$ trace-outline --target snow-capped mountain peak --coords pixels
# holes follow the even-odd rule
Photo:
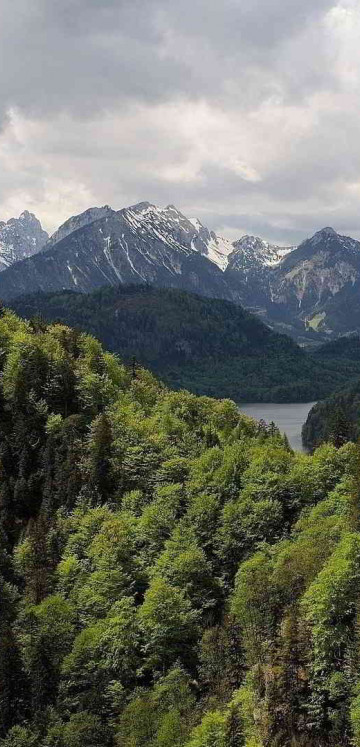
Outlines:
[[[233,246],[231,242],[211,232],[196,218],[189,219],[172,204],[162,208],[147,202],[143,202],[120,211],[132,225],[134,230],[146,230],[160,238],[171,246],[176,246],[187,252],[195,251],[205,256],[224,271],[228,261],[228,257],[233,250]]]
[[[6,222],[0,221],[0,272],[6,269],[16,262],[39,252],[46,242],[48,238],[48,234],[43,230],[40,222],[35,215],[26,210],[21,213],[20,218],[11,218]]]
[[[233,269],[244,270],[256,267],[276,267],[287,255],[293,251],[295,247],[284,247],[272,244],[258,237],[250,235],[245,235],[239,240],[233,243],[233,252],[229,259],[229,263]]]
[[[159,286],[176,287],[217,298],[230,296],[223,274],[213,260],[209,261],[212,250],[217,253],[221,244],[216,236],[203,227],[198,231],[188,219],[172,204],[162,208],[147,202],[142,202],[115,212],[107,206],[103,208],[92,208],[79,216],[75,216],[62,225],[33,263],[29,260],[16,264],[11,275],[0,281],[0,295],[5,300],[25,292],[70,288],[83,292],[107,285],[134,283],[147,283]]]
[[[147,236],[153,241],[159,241],[170,250],[175,250],[187,255],[199,253],[206,257],[224,272],[228,263],[228,258],[234,247],[230,241],[221,237],[210,231],[197,219],[189,219],[173,204],[161,207],[147,201],[143,201],[117,211],[112,210],[109,206],[90,208],[84,212],[69,219],[54,233],[43,248],[46,252],[68,236],[92,223],[97,227],[102,219],[119,216],[120,219],[125,221],[133,236]],[[144,246],[144,256],[149,254],[149,241],[148,246]],[[104,242],[111,238],[107,231],[104,235]],[[161,261],[160,255],[155,261]]]

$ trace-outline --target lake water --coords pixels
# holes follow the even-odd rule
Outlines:
[[[301,433],[302,427],[306,420],[310,410],[315,403],[283,403],[279,404],[275,403],[248,403],[239,405],[240,410],[250,416],[258,420],[262,419],[269,424],[272,420],[277,425],[281,432],[286,434],[292,448],[298,451],[305,451],[302,444]]]

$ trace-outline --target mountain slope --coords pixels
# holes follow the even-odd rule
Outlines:
[[[74,289],[84,292],[106,285],[116,285],[120,283],[151,283],[158,286],[177,287],[195,291],[207,296],[230,297],[222,270],[205,256],[208,249],[203,231],[197,231],[192,223],[171,206],[162,211],[146,202],[117,212],[106,209],[105,216],[81,226],[56,242],[36,256],[19,263],[6,272],[6,277],[0,279],[0,297],[4,300],[26,293],[39,290],[54,291],[64,289]]]
[[[286,317],[292,317],[302,322],[305,328],[309,327],[315,330],[333,331],[324,324],[325,316],[322,309],[327,302],[336,302],[339,293],[343,292],[345,288],[351,288],[356,281],[360,279],[360,243],[352,238],[339,235],[332,228],[325,228],[303,243],[286,257],[274,272],[271,282],[271,300]]]
[[[313,449],[327,441],[331,441],[339,445],[350,440],[358,441],[360,434],[360,378],[359,378],[335,392],[327,398],[317,403],[310,411],[302,432],[304,445],[309,449]]]
[[[228,258],[228,262],[224,273],[226,281],[239,294],[244,305],[257,311],[268,308],[271,297],[271,280],[273,276],[272,271],[293,248],[272,245],[258,237],[250,236],[245,236],[233,244],[234,249]]]
[[[230,256],[224,275],[229,285],[236,290],[244,304],[258,313],[274,328],[292,335],[296,339],[306,342],[326,340],[326,336],[335,336],[360,328],[360,305],[358,301],[360,282],[360,242],[348,237],[339,235],[331,228],[324,228],[297,247],[282,248],[272,246],[257,238],[244,236],[239,242],[234,242],[234,251]],[[356,318],[351,318],[354,306]]]
[[[39,221],[35,216],[27,211],[24,211],[17,219],[13,218],[6,222],[0,221],[0,272],[6,269],[23,258],[28,257],[40,251],[48,239],[48,234],[43,230]]]
[[[360,361],[360,336],[356,334],[350,335],[341,337],[319,346],[313,353],[313,357],[322,360],[333,359],[335,358],[350,361]]]
[[[45,251],[75,231],[95,221],[112,214],[114,211],[107,205],[99,208],[97,207],[90,208],[78,215],[73,216],[66,221],[53,233],[44,246]]]
[[[218,397],[227,396],[239,401],[308,401],[323,397],[353,377],[360,375],[360,362],[319,361],[304,353],[290,338],[273,332],[256,317],[235,304],[221,300],[211,300],[177,290],[161,290],[146,286],[104,288],[91,294],[81,294],[65,292],[53,295],[41,293],[14,300],[11,305],[20,315],[30,318],[39,315],[50,321],[58,319],[96,335],[111,350],[118,353],[129,362],[134,355],[138,362],[150,368],[174,388],[186,387],[194,392]]]
[[[317,403],[311,410],[303,429],[303,440],[306,447],[312,449],[327,440],[331,440],[341,444],[345,440],[357,440],[360,435],[360,379],[356,378],[337,390],[327,398]],[[349,365],[360,362],[360,338],[357,334],[337,339],[321,346],[312,354],[312,358],[326,364],[329,360],[338,361],[339,365],[349,363]]]
[[[351,334],[360,334],[360,274],[354,277],[350,282],[345,283],[335,295],[331,296],[323,303],[316,308],[306,319],[306,324],[308,328],[316,329],[319,336],[337,338],[335,337]]]

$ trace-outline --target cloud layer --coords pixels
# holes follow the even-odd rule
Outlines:
[[[286,0],[157,0],[64,0],[60,3],[43,0],[2,0],[0,7],[0,218],[8,218],[26,208],[35,211],[49,231],[66,218],[92,205],[110,203],[115,209],[145,199],[161,204],[174,203],[189,215],[195,214],[209,226],[234,238],[247,231],[284,243],[295,243],[324,225],[360,237],[360,127],[359,123],[360,63],[360,12],[357,0]]]

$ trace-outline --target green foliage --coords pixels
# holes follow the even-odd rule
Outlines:
[[[192,609],[189,601],[182,590],[172,586],[160,577],[155,577],[151,583],[145,595],[144,602],[139,611],[139,621],[146,640],[145,651],[147,658],[147,666],[163,669],[179,660],[189,665],[193,656],[192,645],[196,642],[198,614]]]
[[[360,585],[360,535],[345,533],[326,564],[308,589],[303,599],[306,620],[310,626],[312,638],[312,660],[311,664],[312,692],[309,707],[320,733],[331,723],[333,731],[341,737],[348,728],[347,702],[351,694],[351,672],[346,672],[344,668],[348,662],[352,652],[354,629]]]
[[[309,449],[313,449],[325,441],[330,441],[340,446],[347,441],[352,440],[356,441],[360,434],[359,426],[360,418],[360,379],[351,380],[332,394],[326,399],[317,403],[311,410],[303,429],[303,439],[305,444]]]
[[[226,747],[226,720],[225,715],[218,711],[210,712],[205,715],[200,725],[196,727],[192,733],[188,742],[186,743],[186,747]]]
[[[235,403],[168,389],[137,365],[134,374],[90,336],[61,325],[29,325],[6,311],[0,318],[1,367],[0,408],[0,743],[5,747],[261,747],[347,747],[359,743],[359,608],[360,577],[359,492],[360,459],[357,445],[325,444],[311,456],[292,452],[275,427],[265,428],[239,413]]]
[[[39,744],[38,739],[38,735],[27,728],[19,726],[16,726],[11,729],[6,738],[0,741],[1,747],[35,747]]]
[[[67,723],[51,728],[45,743],[44,747],[85,747],[107,747],[110,743],[110,737],[108,729],[102,724],[100,719],[94,715],[86,711],[82,711],[72,715]]]

